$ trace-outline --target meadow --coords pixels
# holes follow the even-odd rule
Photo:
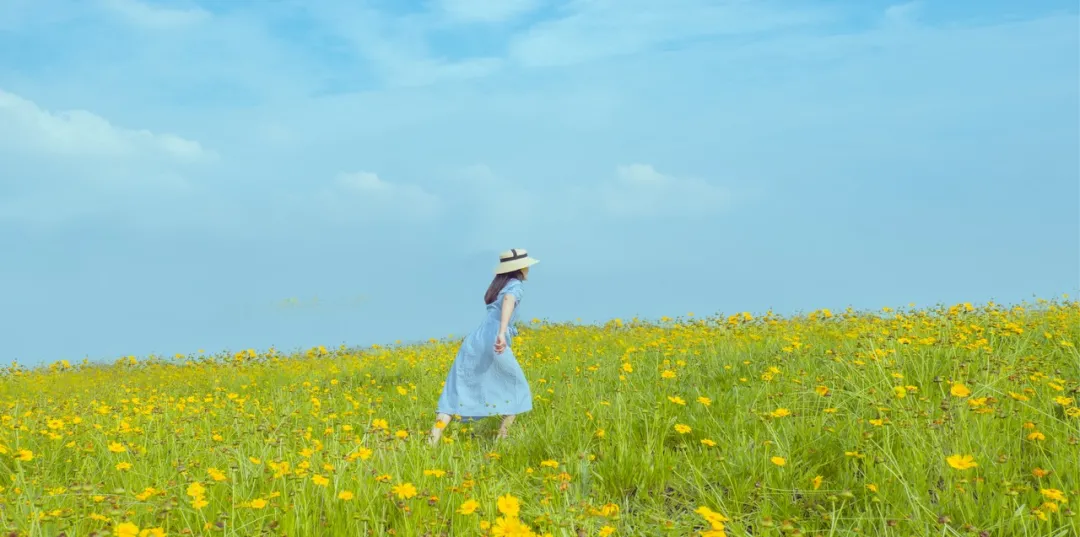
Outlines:
[[[1063,536],[1080,534],[1080,302],[1066,298],[1018,305],[972,304],[866,312],[820,310],[792,317],[744,314],[613,321],[597,326],[530,321],[513,343],[534,395],[534,410],[516,420],[509,439],[496,441],[497,420],[450,424],[439,446],[427,444],[442,381],[457,351],[457,338],[356,349],[319,347],[291,354],[272,350],[121,359],[109,365],[61,362],[34,369],[6,368],[0,386],[0,536],[335,536],[339,535],[466,536],[700,535],[704,536],[877,535]]]

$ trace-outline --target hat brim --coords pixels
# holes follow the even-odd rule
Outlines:
[[[539,262],[537,259],[529,257],[525,257],[520,259],[504,263],[499,263],[496,267],[494,271],[495,274],[502,274],[516,271],[533,265]]]

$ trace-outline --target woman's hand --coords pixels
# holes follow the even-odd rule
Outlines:
[[[495,341],[494,350],[496,354],[501,354],[507,348],[505,332],[500,331]]]

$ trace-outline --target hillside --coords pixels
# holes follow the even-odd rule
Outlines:
[[[15,535],[253,535],[979,535],[1063,535],[1080,531],[1080,301],[1041,301],[1024,306],[962,305],[905,311],[817,312],[793,318],[744,314],[610,323],[596,327],[534,322],[523,328],[513,345],[534,393],[534,410],[516,420],[509,441],[494,441],[496,422],[453,423],[435,449],[426,444],[440,387],[457,349],[456,341],[361,349],[314,349],[294,355],[253,351],[159,359],[125,358],[106,366],[59,363],[35,370],[7,369],[0,381],[0,529]]]

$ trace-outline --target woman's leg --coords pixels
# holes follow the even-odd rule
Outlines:
[[[443,430],[450,422],[452,418],[449,414],[441,413],[437,415],[437,419],[431,433],[430,444],[433,445],[437,444],[441,437]]]
[[[497,438],[502,439],[507,438],[508,434],[507,429],[513,422],[515,418],[515,415],[505,415],[502,420]]]

